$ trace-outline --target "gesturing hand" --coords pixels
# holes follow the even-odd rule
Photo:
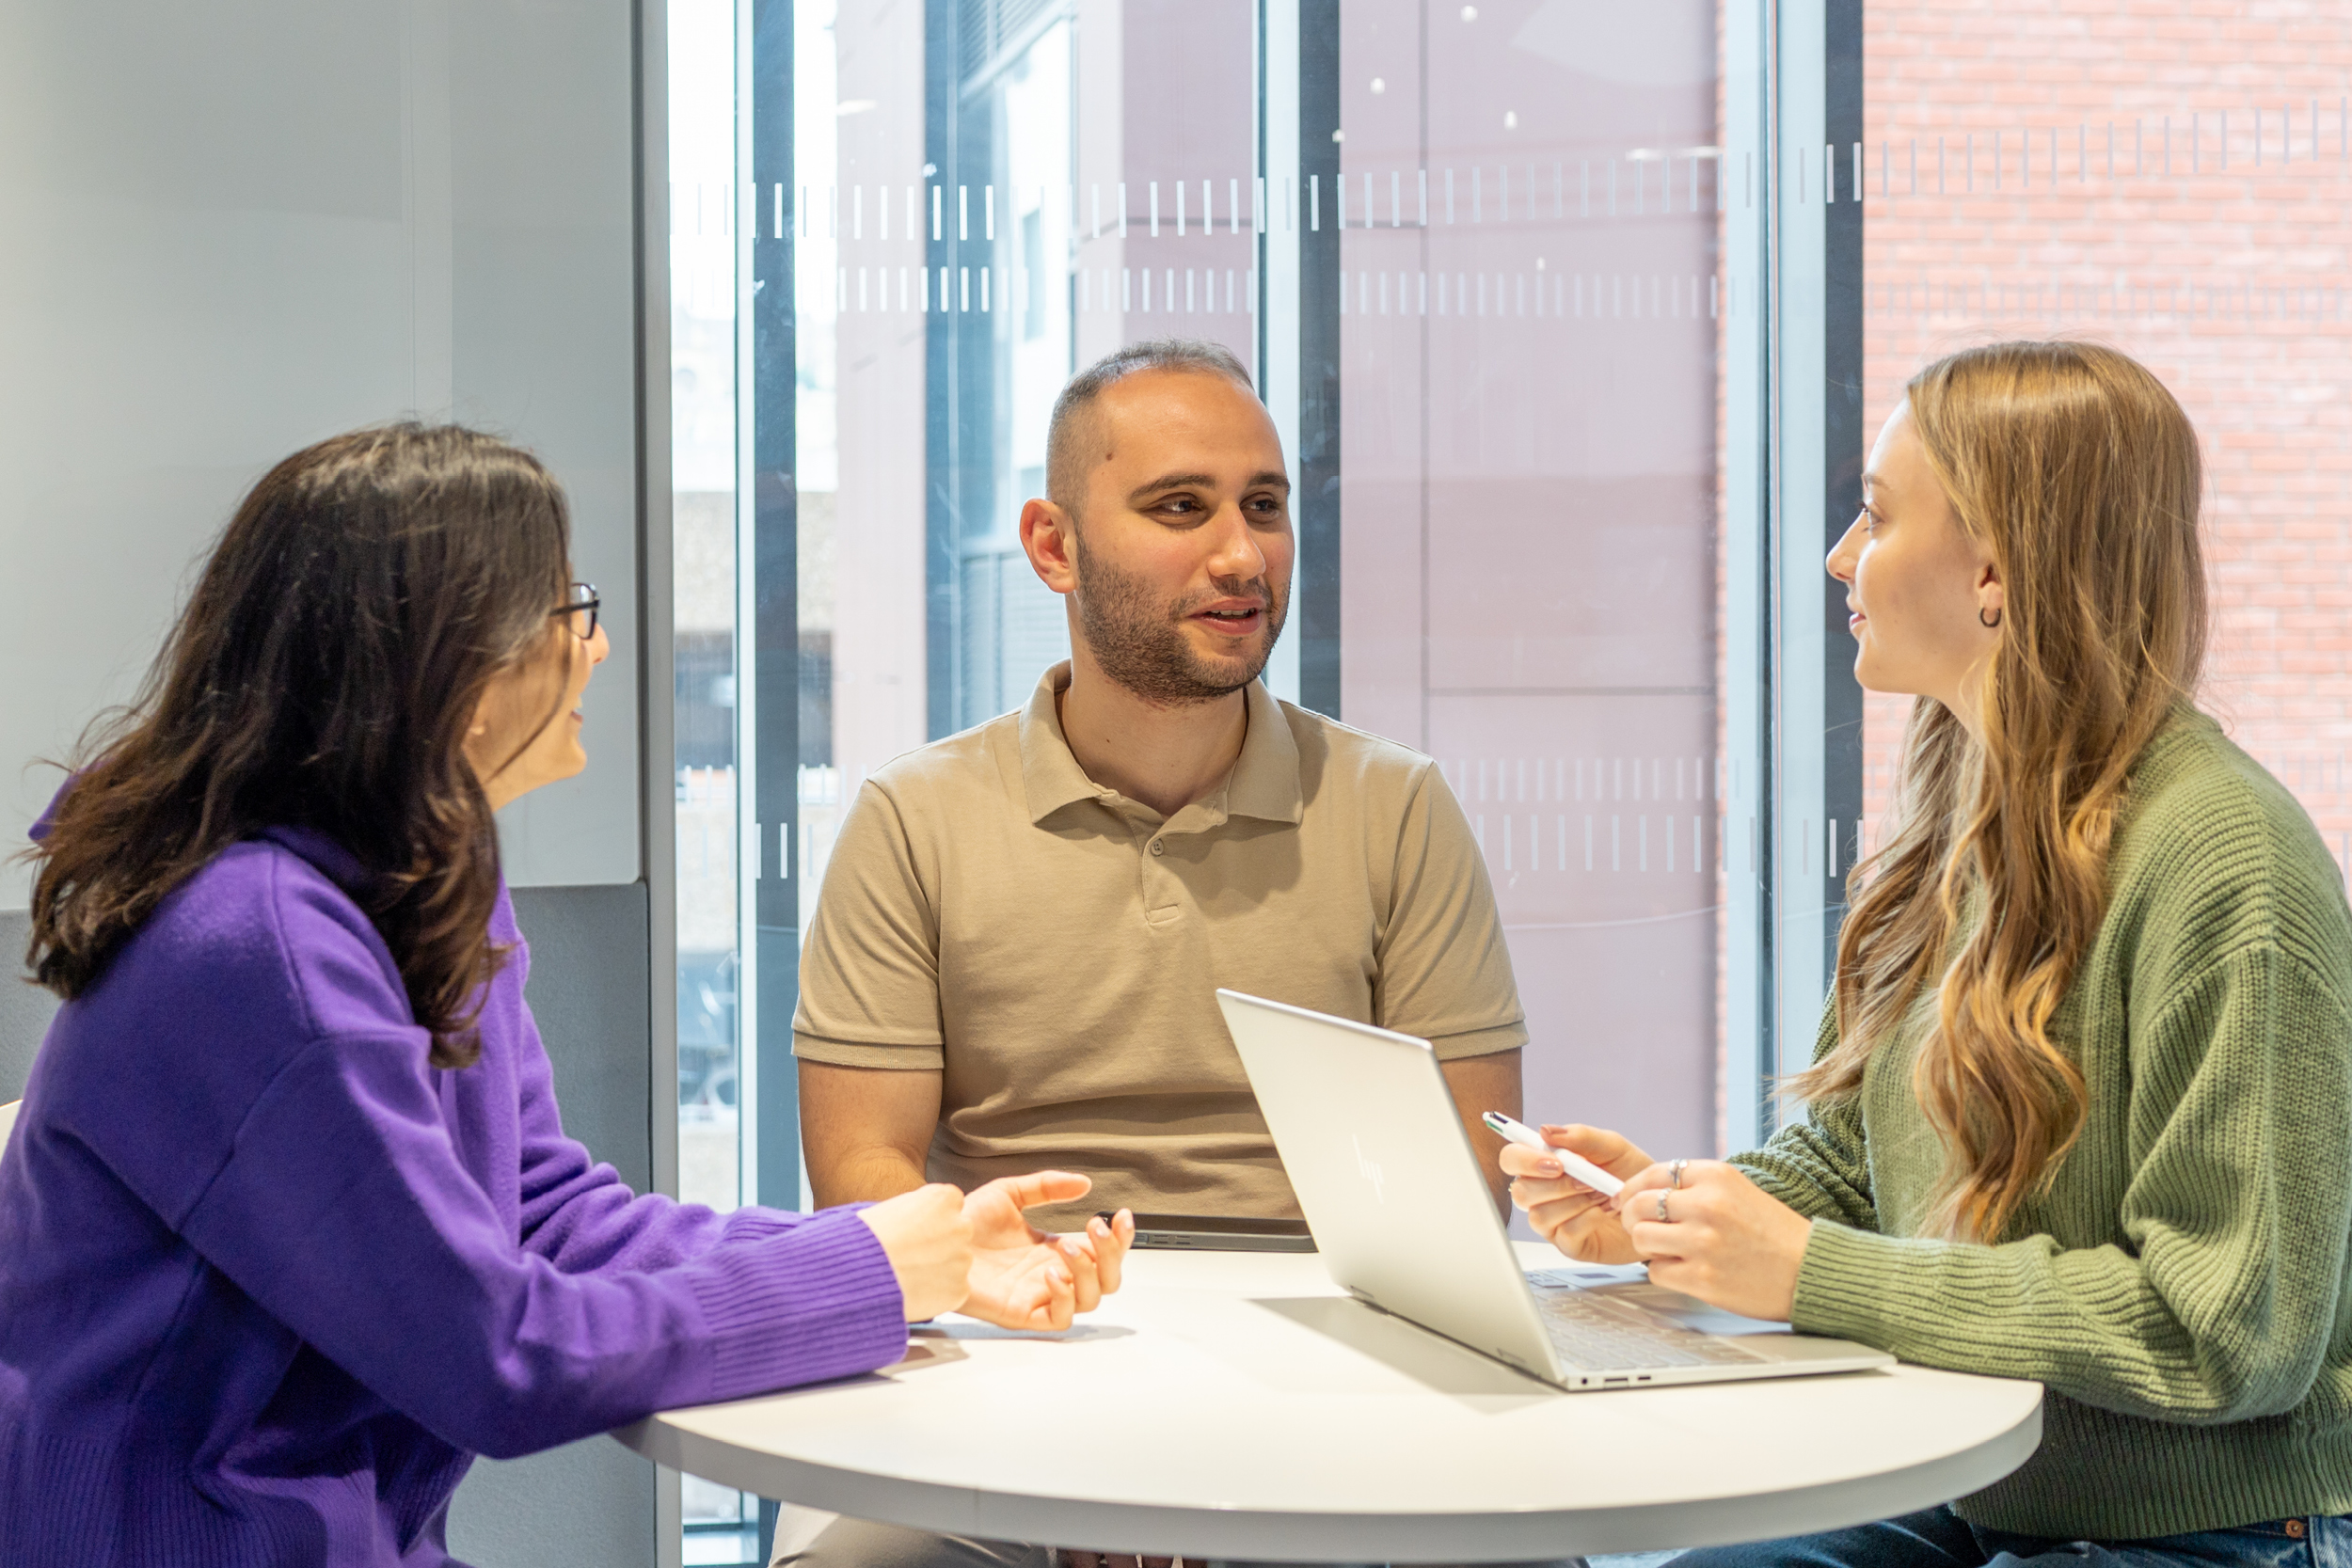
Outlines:
[[[1069,1201],[1084,1196],[1092,1184],[1084,1175],[1051,1171],[993,1180],[969,1194],[961,1207],[972,1239],[970,1291],[961,1310],[1007,1328],[1057,1330],[1068,1327],[1076,1314],[1093,1310],[1103,1297],[1119,1290],[1124,1255],[1136,1233],[1132,1214],[1122,1210],[1111,1224],[1092,1217],[1083,1232],[1053,1238],[1028,1225],[1022,1211],[1037,1205]]]
[[[974,1253],[971,1225],[964,1213],[964,1195],[952,1184],[932,1183],[857,1211],[861,1220],[876,1234],[898,1278],[907,1322],[920,1322],[962,1306],[969,1292]]]
[[[1692,1161],[1652,1165],[1632,1178],[1611,1204],[1623,1232],[1637,1254],[1648,1262],[1651,1281],[1728,1310],[1763,1321],[1789,1321],[1798,1276],[1810,1233],[1810,1222],[1755,1185],[1740,1168],[1718,1161]]]
[[[1606,1196],[1565,1175],[1559,1163],[1518,1145],[1505,1143],[1499,1157],[1502,1168],[1515,1179],[1510,1189],[1513,1203],[1527,1214],[1531,1227],[1565,1255],[1585,1262],[1616,1264],[1637,1261],[1640,1257]],[[1546,1125],[1539,1130],[1549,1144],[1573,1151],[1617,1177],[1629,1179],[1654,1164],[1647,1154],[1616,1132],[1578,1125]]]

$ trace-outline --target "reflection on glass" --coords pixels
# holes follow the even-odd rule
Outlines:
[[[1031,573],[1015,532],[1021,502],[1043,491],[1045,426],[1054,398],[1075,366],[1141,336],[1211,336],[1257,359],[1254,8],[1244,0],[1071,11],[975,3],[958,7],[951,91],[926,98],[924,15],[914,8],[850,8],[832,20],[831,53],[801,55],[795,88],[808,139],[799,146],[802,503],[824,515],[825,587],[809,586],[813,535],[803,523],[803,623],[828,626],[830,733],[803,783],[804,912],[813,899],[841,803],[874,767],[903,751],[1017,706],[1045,667],[1068,655],[1062,606]],[[1185,111],[1171,115],[1152,82],[1185,81]]]
[[[1537,1117],[1620,1127],[1650,1148],[1706,1151],[1716,1144],[1718,868],[1727,779],[1718,762],[1717,345],[1724,324],[1718,264],[1717,50],[1711,10],[1683,6],[1607,7],[1569,0],[1440,8],[1406,0],[1355,0],[1342,8],[1337,114],[1342,176],[1322,220],[1341,225],[1344,719],[1437,755],[1486,849],[1534,1038],[1526,1068],[1528,1103]]]

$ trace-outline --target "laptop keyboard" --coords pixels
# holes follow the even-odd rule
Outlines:
[[[1531,1276],[1540,1315],[1556,1350],[1566,1362],[1586,1370],[1630,1370],[1756,1363],[1766,1359],[1731,1341],[1689,1329],[1632,1305],[1609,1299],[1591,1291],[1548,1285],[1541,1275]]]

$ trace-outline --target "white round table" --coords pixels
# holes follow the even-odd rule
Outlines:
[[[1337,1293],[1314,1255],[1145,1251],[1132,1255],[1124,1290],[1062,1336],[1019,1335],[956,1319],[917,1334],[906,1360],[874,1376],[653,1417],[614,1434],[654,1461],[772,1499],[943,1532],[1191,1559],[1343,1562],[1494,1562],[1732,1543],[1838,1528],[1934,1505],[1986,1485],[2024,1462],[2041,1436],[2041,1386],[1922,1369],[1566,1395]],[[1560,1262],[1547,1248],[1522,1247],[1529,1267]]]

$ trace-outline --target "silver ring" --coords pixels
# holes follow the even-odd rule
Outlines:
[[[1670,1172],[1674,1190],[1680,1190],[1683,1184],[1683,1175],[1690,1162],[1686,1159],[1677,1159],[1670,1164]]]
[[[1660,1189],[1657,1196],[1656,1217],[1659,1222],[1671,1223],[1667,1209],[1668,1190]]]

